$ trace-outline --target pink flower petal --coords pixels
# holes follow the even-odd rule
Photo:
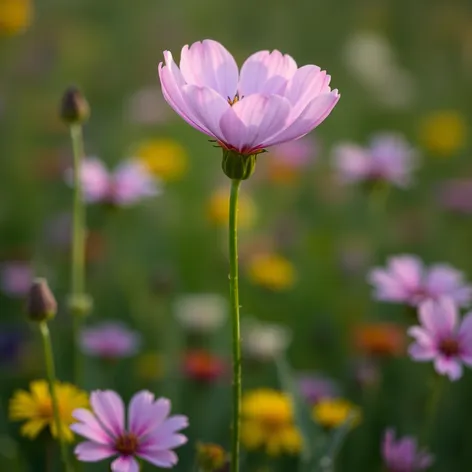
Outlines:
[[[463,318],[458,333],[461,344],[463,344],[467,347],[472,351],[472,312],[468,312]]]
[[[139,472],[140,467],[137,461],[131,456],[121,456],[114,460],[111,464],[111,472]]]
[[[176,432],[187,427],[189,423],[187,417],[183,415],[174,415],[165,420],[156,432],[156,436],[158,433],[161,437],[166,434],[171,434]]]
[[[396,277],[404,286],[410,290],[415,290],[421,287],[422,283],[423,271],[424,270],[422,262],[414,256],[405,255],[390,258],[388,262],[388,267],[394,277]]]
[[[368,281],[375,287],[376,291],[375,297],[380,300],[404,302],[408,301],[409,294],[405,289],[404,285],[388,271],[380,268],[376,268],[371,271],[368,277]]]
[[[453,334],[457,320],[457,310],[452,300],[448,298],[443,298],[438,301],[428,300],[420,305],[419,310],[419,318],[428,331],[430,331],[434,337],[446,337]]]
[[[234,98],[237,92],[238,76],[238,67],[232,55],[218,42],[211,40],[203,40],[205,41],[193,43],[190,47],[184,46],[181,53],[180,68],[183,77],[187,84],[213,89],[215,91],[226,100]]]
[[[171,404],[169,400],[162,398],[154,402],[154,395],[148,391],[141,391],[134,395],[130,402],[129,409],[129,430],[133,432],[136,436],[142,437],[148,434],[163,422],[170,412]]]
[[[178,458],[176,454],[172,451],[159,451],[148,453],[140,453],[139,457],[158,467],[166,468],[170,468],[178,463]]]
[[[438,373],[445,375],[449,377],[451,381],[455,381],[459,379],[462,375],[463,369],[461,364],[455,359],[441,356],[435,359],[435,368]]]
[[[417,326],[413,326],[408,329],[408,335],[412,336],[421,346],[426,347],[434,347],[435,341],[434,343],[434,338],[431,337],[431,333],[427,331],[421,327]]]
[[[409,354],[414,360],[419,361],[428,361],[434,359],[438,352],[431,346],[425,346],[418,343],[415,343],[410,346],[408,350]]]
[[[110,437],[96,418],[90,411],[81,408],[73,411],[72,416],[81,423],[75,423],[70,426],[70,429],[76,433],[92,441],[105,445],[112,445],[114,440]]]
[[[102,391],[98,390],[92,392],[90,396],[90,402],[94,412],[101,424],[115,437],[120,435],[124,430],[124,405],[122,399],[116,392],[110,390]]]
[[[100,201],[106,197],[108,191],[110,179],[108,171],[102,162],[96,158],[89,158],[82,161],[79,172],[80,176],[79,180],[81,185],[85,200],[92,203]],[[67,179],[72,184],[72,176]]]
[[[112,447],[87,441],[80,443],[76,446],[74,451],[76,455],[78,460],[85,462],[93,462],[102,460],[112,456],[117,453]]]
[[[175,448],[187,443],[188,440],[187,437],[181,434],[165,434],[167,435],[157,436],[152,440],[154,441],[149,441],[143,449],[143,453],[149,453],[157,451],[161,451]]]

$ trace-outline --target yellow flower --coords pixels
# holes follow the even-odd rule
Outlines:
[[[282,256],[274,253],[262,253],[254,256],[250,259],[248,269],[248,275],[254,284],[260,285],[271,290],[277,291],[281,291],[289,289],[293,286],[296,280],[296,272],[291,262]]]
[[[211,222],[219,226],[228,226],[229,210],[229,193],[228,189],[219,189],[213,193],[208,203],[208,217]],[[238,205],[238,224],[240,228],[248,228],[252,226],[257,216],[257,210],[254,202],[248,195],[244,193],[240,195]]]
[[[157,139],[145,141],[139,145],[135,152],[135,156],[146,165],[150,172],[168,182],[177,180],[184,174],[187,169],[187,154],[184,148],[178,142],[165,138]]]
[[[57,437],[57,430],[55,425],[51,399],[48,384],[45,380],[37,380],[30,383],[30,392],[23,390],[19,390],[15,392],[10,400],[9,407],[9,418],[13,421],[18,421],[27,420],[21,429],[21,434],[26,437],[33,439],[46,427],[48,426],[53,436]],[[66,441],[73,442],[74,436],[69,427],[74,421],[72,413],[75,409],[88,407],[88,397],[87,393],[70,384],[66,383],[56,382],[56,393],[58,400],[63,436]]]
[[[33,6],[31,0],[0,0],[0,34],[13,35],[20,33],[27,29],[31,23],[33,14]]]
[[[258,389],[247,393],[242,397],[241,443],[249,450],[264,449],[268,455],[275,456],[285,453],[296,454],[300,452],[302,443],[301,436],[294,423],[292,403],[288,395],[279,391],[268,389]]]
[[[424,147],[431,152],[441,156],[447,157],[461,149],[465,145],[467,129],[467,125],[464,118],[459,112],[452,110],[436,112],[423,119],[420,129],[420,137]]]
[[[319,401],[313,408],[312,414],[315,421],[327,428],[335,428],[341,426],[351,416],[352,426],[357,425],[361,419],[360,409],[349,401],[340,398],[334,399],[330,399],[326,398]]]

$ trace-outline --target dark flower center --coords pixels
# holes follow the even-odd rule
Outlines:
[[[439,344],[439,349],[445,356],[450,357],[457,356],[459,353],[459,344],[456,339],[452,338],[444,338]]]
[[[130,433],[125,433],[118,437],[115,444],[115,448],[121,455],[128,456],[133,455],[137,452],[138,442],[138,438],[134,434]]]

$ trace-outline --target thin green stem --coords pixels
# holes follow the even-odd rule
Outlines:
[[[56,393],[56,380],[53,351],[49,330],[46,320],[40,323],[40,329],[43,342],[45,363],[53,412],[55,425],[60,446],[61,457],[65,470],[69,472],[72,470],[69,463],[68,456],[67,447],[62,430],[60,416],[59,405]]]
[[[432,427],[435,421],[440,402],[444,388],[446,382],[443,376],[436,374],[429,399],[426,404],[423,428],[421,432],[421,440],[426,444],[430,439]]]
[[[239,472],[239,451],[240,429],[241,389],[241,362],[240,329],[239,302],[238,271],[237,227],[238,199],[241,180],[232,180],[229,211],[229,246],[230,268],[230,296],[232,327],[233,370],[233,412],[231,448],[231,472]]]

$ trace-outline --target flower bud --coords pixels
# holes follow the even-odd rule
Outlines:
[[[230,179],[237,180],[246,180],[252,175],[255,169],[257,154],[245,155],[232,150],[223,149],[223,155],[222,168],[224,172]]]
[[[45,278],[38,278],[33,281],[27,297],[27,312],[30,319],[38,322],[42,322],[52,318],[56,315],[57,309],[57,303],[54,296],[49,287]]]
[[[71,295],[68,300],[68,306],[71,313],[75,316],[80,316],[84,317],[88,315],[92,311],[93,305],[93,299],[89,295],[85,294],[81,294],[77,295]]]
[[[87,101],[79,89],[74,86],[70,86],[65,92],[62,98],[60,112],[60,116],[65,123],[71,125],[76,124],[80,124],[88,120],[90,113],[90,108]]]
[[[200,468],[203,472],[219,472],[225,465],[227,460],[226,453],[222,447],[216,444],[206,443],[198,443],[197,446],[197,463]]]

